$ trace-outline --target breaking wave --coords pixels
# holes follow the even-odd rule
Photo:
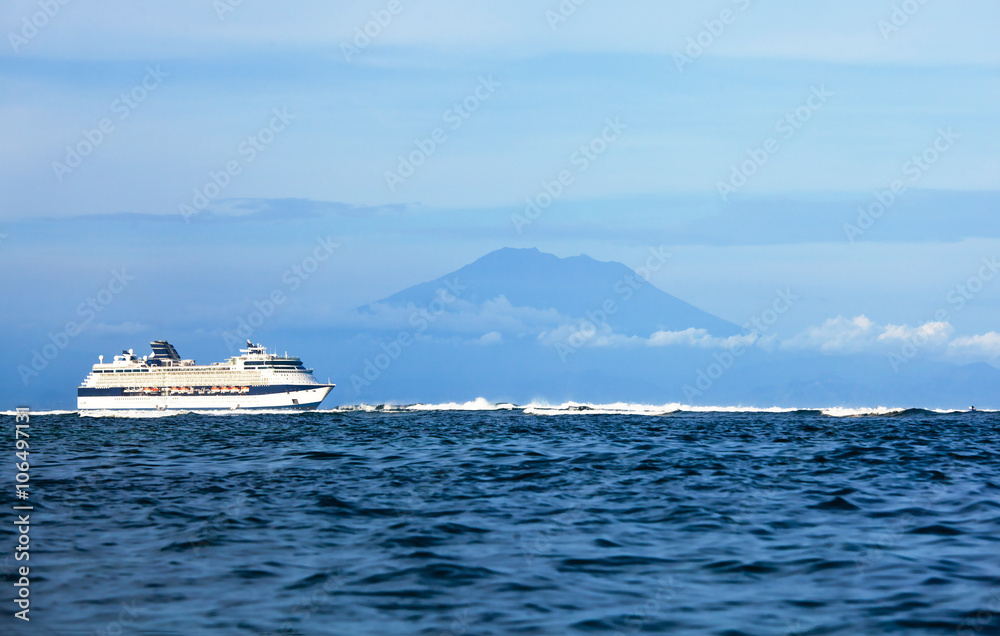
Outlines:
[[[533,401],[525,405],[519,405],[507,402],[493,403],[481,397],[464,403],[452,402],[436,404],[370,404],[348,405],[321,411],[326,412],[395,412],[444,411],[479,411],[518,410],[530,415],[626,415],[659,416],[681,413],[759,413],[763,414],[798,413],[819,414],[836,418],[876,416],[887,417],[924,414],[930,415],[968,413],[966,409],[933,409],[890,407],[826,407],[804,408],[800,407],[708,406],[689,405],[680,403],[652,404],[619,402],[611,403],[595,403],[568,401],[558,404],[552,404],[542,401]],[[977,409],[977,412],[998,412],[990,409]]]
[[[516,405],[511,403],[491,403],[481,397],[471,401],[459,404],[454,402],[433,405],[417,404],[404,407],[406,410],[417,411],[470,411],[493,410],[512,410],[520,408]]]
[[[38,411],[31,410],[26,413],[31,417],[38,416],[45,416],[68,415],[77,413],[77,410],[60,410]],[[17,411],[10,410],[6,411],[0,411],[0,415],[14,416],[18,415]]]
[[[215,417],[226,417],[241,416],[249,414],[262,415],[272,414],[291,415],[297,415],[302,411],[291,411],[277,409],[241,410],[225,409],[227,410],[167,410],[163,411],[153,410],[98,410],[43,412],[30,412],[32,416],[52,414],[77,414],[81,417],[94,418],[103,418],[108,417],[117,418],[150,419],[174,417],[191,414]]]
[[[891,407],[830,407],[808,408],[736,406],[702,406],[677,403],[653,404],[619,402],[611,403],[595,403],[568,401],[558,404],[536,401],[521,405],[505,402],[494,403],[481,397],[465,402],[450,402],[434,404],[368,404],[346,405],[314,411],[262,410],[202,410],[180,411],[120,410],[97,410],[80,412],[72,410],[29,411],[32,417],[77,414],[81,417],[109,417],[142,419],[172,417],[188,414],[211,416],[239,416],[251,413],[261,415],[299,415],[311,413],[398,412],[520,411],[528,415],[552,416],[565,415],[618,415],[663,416],[679,413],[745,413],[749,414],[810,413],[836,418],[866,417],[871,416],[890,417],[968,413],[973,411],[964,409],[934,409]],[[976,409],[976,412],[993,413],[999,411],[990,409]],[[15,416],[16,411],[0,411],[2,415]]]

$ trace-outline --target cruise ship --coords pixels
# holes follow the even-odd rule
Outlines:
[[[182,359],[170,343],[162,340],[151,342],[152,354],[140,358],[130,349],[115,356],[112,362],[105,364],[103,354],[78,388],[78,410],[216,410],[271,409],[315,410],[335,385],[319,383],[297,357],[279,357],[260,345],[247,341],[247,348],[239,350],[240,354],[222,362],[200,366],[190,359]]]

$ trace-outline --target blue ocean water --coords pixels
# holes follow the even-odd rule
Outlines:
[[[674,411],[570,408],[376,409],[290,414],[81,417],[74,413],[35,415],[31,422],[31,618],[30,625],[13,619],[14,603],[3,601],[2,634],[643,634],[1000,634],[1000,414],[992,413]],[[7,520],[0,527],[5,598],[13,595],[13,527]],[[13,492],[12,460],[1,472]],[[2,416],[5,432],[13,431],[13,417]]]

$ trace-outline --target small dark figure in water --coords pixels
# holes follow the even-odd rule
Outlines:
[[[976,407],[974,406],[970,406],[970,411],[976,411]]]

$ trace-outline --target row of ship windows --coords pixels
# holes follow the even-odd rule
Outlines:
[[[125,373],[148,372],[155,371],[152,369],[142,368],[140,369],[94,369],[92,373]],[[216,372],[221,371],[218,369],[199,370],[195,369],[185,369],[188,373],[207,372]],[[156,369],[157,373],[162,370]],[[222,369],[228,372],[229,369]]]
[[[92,373],[123,373],[150,372],[154,370],[142,368],[144,369],[109,369],[105,370],[95,369]],[[183,370],[189,373],[217,373],[220,371],[240,371],[240,369],[229,369],[221,370],[217,369],[197,370],[192,369],[190,370]],[[301,364],[297,366],[269,366],[263,368],[272,368],[276,370],[295,370],[301,368]],[[178,372],[174,371],[169,373],[173,375]],[[254,371],[259,370],[255,368]],[[155,370],[158,372],[161,370]]]
[[[302,368],[302,362],[278,362],[274,363],[261,361],[249,361],[244,363],[244,367],[257,367],[280,368]]]

